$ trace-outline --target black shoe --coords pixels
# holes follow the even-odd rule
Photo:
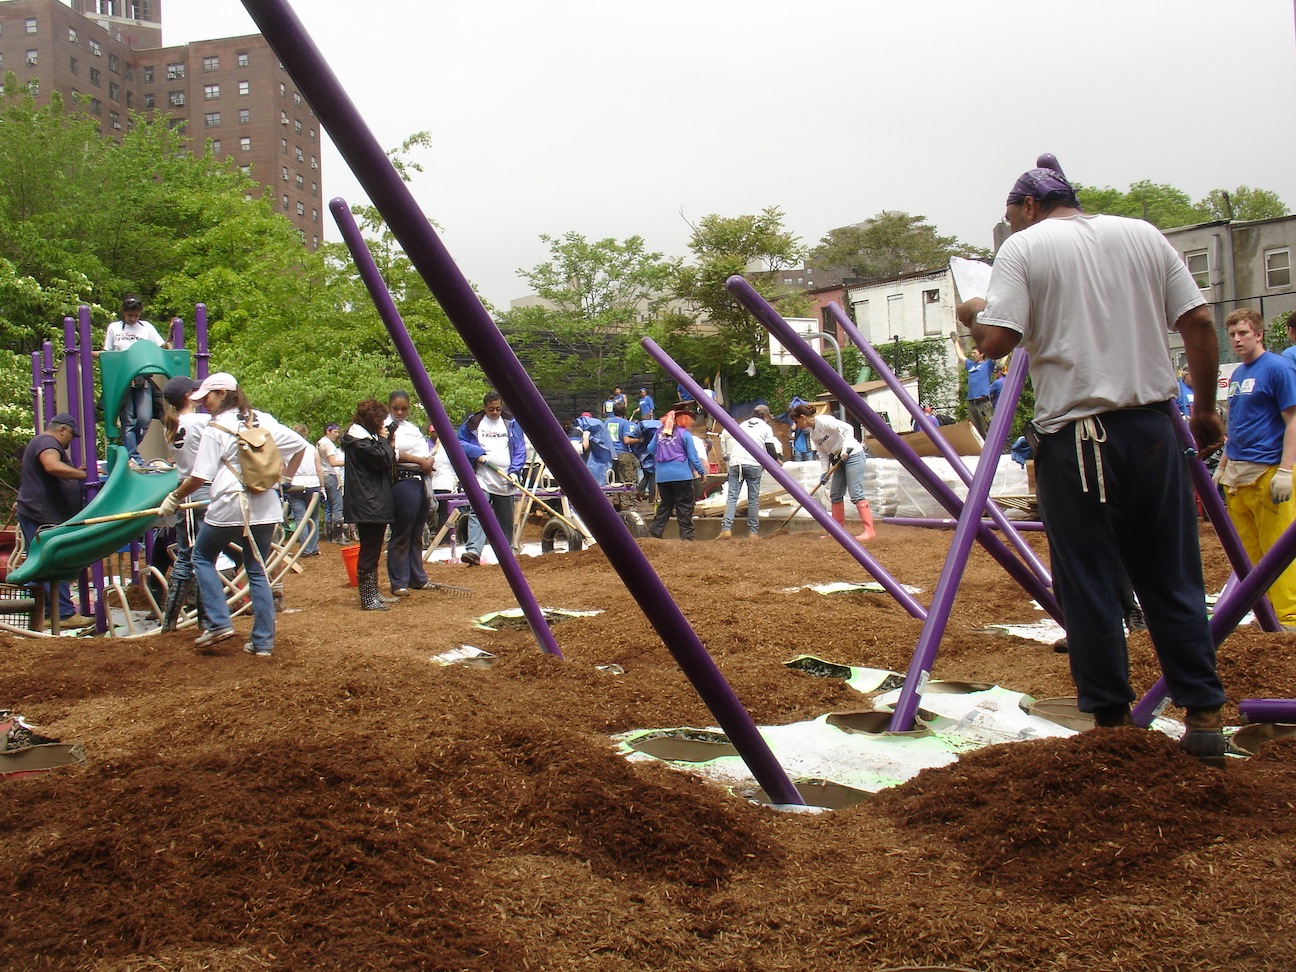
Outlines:
[[[480,564],[480,556],[477,552],[470,550],[465,550],[460,557],[461,562],[470,566],[474,566]]]
[[[1104,707],[1097,709],[1092,713],[1096,727],[1104,728],[1134,727],[1129,705],[1125,704]]]
[[[1193,757],[1207,765],[1223,768],[1226,764],[1226,744],[1221,729],[1188,730],[1180,740],[1179,749],[1186,754]]]
[[[1052,646],[1054,652],[1064,654],[1069,654],[1069,643],[1067,638],[1063,637],[1054,642]]]
[[[1129,632],[1148,630],[1144,614],[1140,607],[1134,606],[1125,617],[1125,624]]]

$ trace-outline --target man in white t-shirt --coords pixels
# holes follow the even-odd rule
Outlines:
[[[458,438],[468,459],[473,463],[479,483],[487,495],[492,511],[505,535],[511,542],[514,525],[514,498],[516,491],[511,479],[522,471],[526,458],[526,448],[523,435],[517,421],[504,410],[501,395],[491,390],[483,397],[483,409],[471,416],[458,430]],[[468,528],[470,538],[460,559],[469,566],[478,564],[487,540],[477,510],[470,510]]]
[[[331,423],[326,426],[324,434],[317,442],[317,448],[321,463],[322,473],[322,486],[326,501],[325,520],[326,539],[330,542],[335,542],[340,538],[343,524],[341,504],[342,478],[346,460],[341,449],[337,444],[341,436],[340,428],[337,423]]]
[[[747,511],[748,536],[755,538],[759,535],[759,498],[764,469],[751,454],[727,432],[721,436],[722,449],[728,468],[728,481],[726,489],[726,508],[719,537],[726,540],[730,537],[742,484],[746,484],[748,506]],[[778,441],[769,423],[773,419],[768,406],[761,404],[755,407],[754,414],[740,424],[741,430],[772,458],[781,464],[782,458]]]
[[[1122,564],[1138,596],[1174,702],[1187,710],[1182,750],[1208,763],[1224,764],[1221,707],[1225,700],[1207,617],[1194,501],[1185,454],[1177,436],[1176,381],[1165,332],[1172,327],[1182,336],[1196,396],[1190,426],[1204,456],[1223,445],[1223,428],[1214,406],[1219,347],[1212,316],[1181,258],[1155,227],[1141,220],[1084,214],[1055,157],[1046,154],[1017,181],[1008,197],[1005,218],[1013,232],[997,253],[987,295],[959,305],[958,313],[985,357],[1001,358],[1019,345],[1028,353],[1036,401],[1034,426],[1037,495],[1050,546],[1055,589],[1062,607],[1080,710],[1093,713],[1098,726],[1131,725],[1129,669],[1120,592]]]
[[[152,382],[146,377],[141,376],[133,379],[122,403],[120,418],[122,442],[134,462],[140,465],[143,461],[138,451],[139,443],[146,435],[154,415]],[[152,324],[142,318],[142,299],[134,294],[125,296],[122,304],[121,319],[108,324],[102,351],[124,351],[137,341],[145,340],[164,348],[170,347]]]

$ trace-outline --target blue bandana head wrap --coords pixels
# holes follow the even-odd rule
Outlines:
[[[1051,199],[1076,208],[1080,208],[1073,188],[1067,180],[1055,156],[1046,152],[1037,158],[1037,167],[1022,174],[1015,183],[1007,198],[1007,205],[1019,204],[1029,197],[1042,201]]]

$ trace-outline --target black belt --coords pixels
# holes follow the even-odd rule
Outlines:
[[[408,470],[398,469],[397,474],[397,481],[401,481],[411,479],[421,479],[423,475],[421,471],[415,470]]]
[[[990,401],[989,396],[982,396],[980,397],[968,399],[969,402],[975,403],[979,402]]]

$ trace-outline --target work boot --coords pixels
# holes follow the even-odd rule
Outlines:
[[[832,503],[831,510],[832,519],[840,525],[844,526],[845,522],[844,502],[839,501]],[[826,538],[830,534],[824,534],[819,538]]]
[[[180,613],[187,598],[188,589],[192,584],[192,579],[186,579],[169,584],[166,601],[161,622],[161,629],[166,632],[175,631]]]
[[[867,499],[856,502],[856,507],[863,526],[861,533],[855,538],[860,541],[866,541],[874,539],[876,536],[870,507]]]
[[[378,584],[376,571],[364,571],[357,574],[358,587],[362,610],[371,611],[386,611],[390,609],[380,594]]]
[[[1094,710],[1093,715],[1096,728],[1106,728],[1134,727],[1129,704],[1125,704],[1102,707]]]
[[[723,529],[718,535],[717,539],[725,540],[730,539],[732,535],[731,530],[727,529]]]
[[[1222,767],[1226,764],[1225,752],[1226,746],[1222,731],[1223,723],[1220,707],[1201,709],[1190,708],[1186,710],[1185,719],[1186,730],[1179,743],[1180,750],[1208,765]]]

